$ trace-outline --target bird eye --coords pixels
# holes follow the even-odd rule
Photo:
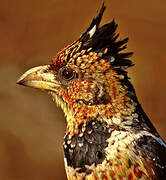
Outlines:
[[[75,75],[75,71],[74,71],[71,69],[67,67],[66,67],[62,69],[61,70],[61,76],[63,80],[69,80],[73,79]]]

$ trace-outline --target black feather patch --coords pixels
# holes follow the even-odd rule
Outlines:
[[[112,130],[107,127],[107,124],[95,120],[91,120],[85,127],[81,123],[79,126],[79,133],[74,135],[70,140],[69,135],[66,135],[64,139],[64,154],[67,161],[67,165],[74,168],[74,169],[78,169],[79,174],[80,173],[84,172],[88,174],[92,171],[86,166],[90,166],[93,164],[96,166],[102,163],[105,158],[105,149],[108,145],[107,139],[111,136]]]
[[[161,139],[160,137],[145,136],[144,134],[137,142],[137,146],[135,147],[138,151],[139,150],[141,156],[146,159],[147,158],[151,161],[151,165],[155,174],[156,179],[162,179],[162,180],[166,179],[166,163],[165,159],[166,155],[166,150],[165,152],[166,145]]]

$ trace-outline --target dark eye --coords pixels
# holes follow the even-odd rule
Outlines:
[[[71,69],[67,67],[63,68],[61,70],[61,75],[62,79],[66,80],[70,80],[74,78],[75,74],[75,73],[76,72]]]

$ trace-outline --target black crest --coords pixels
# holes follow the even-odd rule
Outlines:
[[[110,61],[112,68],[119,69],[123,69],[129,67],[133,65],[131,61],[128,58],[133,54],[132,52],[122,53],[120,52],[125,49],[126,49],[127,45],[125,44],[128,42],[128,38],[126,38],[122,40],[117,40],[119,36],[119,33],[116,33],[116,30],[118,26],[113,19],[111,22],[100,27],[99,26],[104,12],[106,8],[104,4],[103,4],[97,16],[92,21],[92,22],[89,27],[83,35],[81,36],[80,41],[84,42],[83,43],[83,47],[81,48],[85,49],[92,48],[92,51],[99,52],[107,48],[108,49],[107,53],[103,55],[103,59],[104,58]]]

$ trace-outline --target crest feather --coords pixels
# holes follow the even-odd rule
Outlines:
[[[116,24],[114,19],[109,23],[99,27],[103,14],[106,8],[104,4],[104,2],[97,16],[92,21],[89,27],[86,31],[81,37],[80,40],[83,44],[81,49],[87,49],[91,48],[91,51],[98,52],[102,51],[107,48],[107,53],[103,55],[103,58],[109,60],[112,66],[112,68],[118,69],[119,68],[124,69],[133,65],[131,61],[128,58],[134,53],[130,52],[126,53],[121,53],[121,51],[127,48],[126,42],[127,43],[128,42],[128,38],[123,39],[121,40],[117,40],[119,36],[119,33],[116,33],[117,28],[119,24]],[[116,60],[112,61],[111,62],[112,57]]]

